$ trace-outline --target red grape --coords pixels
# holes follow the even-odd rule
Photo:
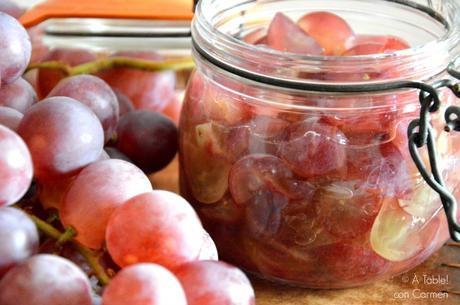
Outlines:
[[[79,305],[92,305],[90,283],[85,274],[75,265],[66,259],[52,255],[42,254],[31,257],[23,263],[13,268],[4,276],[0,282],[0,304],[5,305]]]
[[[111,159],[96,162],[88,166],[80,172],[68,189],[67,193],[61,206],[60,214],[62,223],[66,226],[71,226],[75,228],[78,233],[76,239],[84,245],[91,248],[98,249],[102,247],[104,239],[107,223],[114,210],[136,195],[151,191],[152,188],[149,180],[137,167],[130,163],[120,160]]]
[[[67,64],[71,66],[75,66],[96,60],[96,55],[86,50],[78,49],[55,49],[48,53],[42,60],[43,62],[48,61],[58,61]],[[39,69],[37,77],[37,92],[42,98],[47,96],[51,91],[66,75],[62,72],[58,70],[54,69]]]
[[[269,27],[267,37],[267,43],[270,48],[281,51],[309,55],[323,55],[323,48],[317,43],[315,39],[305,33],[302,29],[286,16],[281,13],[277,13],[273,19]]]
[[[115,68],[104,71],[99,74],[109,85],[122,93],[131,99],[136,108],[151,111],[161,111],[167,106],[167,102],[173,97],[176,83],[176,76],[173,71],[153,72],[148,72],[140,70],[125,68]],[[164,58],[155,52],[141,51],[127,51],[113,54],[112,57],[124,57],[154,61],[160,61]]]
[[[4,106],[8,107],[13,108],[22,113],[25,113],[33,104],[37,102],[37,96],[33,88],[27,81],[22,78],[18,78],[17,80],[12,83],[3,85],[1,86],[0,95],[0,106]]]
[[[338,128],[321,122],[313,118],[293,124],[289,129],[289,135],[288,142],[281,147],[281,156],[291,167],[294,172],[299,175],[306,178],[333,176],[334,177],[341,177],[346,169],[346,146],[347,140],[345,136]]]
[[[41,182],[38,183],[38,197],[41,204],[45,209],[55,208],[55,209],[59,210],[66,194],[70,186],[75,179],[75,176],[68,177],[64,177],[60,179],[51,181]]]
[[[125,115],[121,118],[117,128],[117,143],[116,147],[129,158],[147,174],[160,170],[169,164],[177,153],[178,145],[178,130],[174,123],[166,117],[160,114],[147,111],[137,110]]]
[[[101,156],[104,139],[102,126],[96,116],[88,107],[73,99],[65,97],[52,97],[38,103],[31,107],[24,117],[19,127],[18,131],[30,149],[34,163],[35,177],[39,180],[53,180],[73,173],[95,161]]]
[[[298,22],[299,27],[306,33],[316,40],[322,48],[324,48],[326,55],[341,55],[346,48],[346,42],[354,35],[353,31],[346,21],[337,15],[327,12],[315,12],[304,15]]]
[[[117,97],[108,85],[102,80],[97,77],[90,75],[79,75],[67,78],[58,83],[54,89],[50,92],[49,96],[64,96],[72,98],[79,101],[89,107],[96,115],[99,119],[104,130],[105,142],[109,141],[115,131],[118,122],[119,112]]]
[[[154,191],[136,196],[117,209],[111,217],[107,227],[106,240],[108,251],[115,262],[121,267],[141,262],[153,262],[172,269],[183,263],[194,260],[197,258],[203,243],[203,229],[196,213],[186,200],[175,194],[164,191]]]
[[[33,167],[30,153],[22,139],[13,131],[1,125],[0,126],[0,182],[0,206],[10,205],[16,203],[28,190],[32,180],[33,171]]]
[[[169,271],[163,267],[155,264],[149,264],[145,263],[127,267],[121,270],[112,280],[103,293],[102,305],[187,305],[187,303],[184,291],[176,277]]]
[[[35,225],[26,214],[18,209],[7,207],[0,207],[0,278],[12,267],[25,260],[35,253],[38,249],[39,236]]]
[[[0,35],[2,38],[2,45],[0,49],[0,58],[2,59],[0,63],[0,77],[2,85],[12,83],[20,77],[26,69],[31,57],[31,43],[27,32],[15,18],[4,13],[0,13]]]
[[[250,305],[255,305],[255,298],[254,291],[249,280],[243,272],[237,268],[223,262],[211,261],[196,261],[184,264],[175,270],[174,272],[184,288],[187,299],[188,305],[216,305],[227,304]]]
[[[18,19],[24,14],[25,10],[17,5],[16,3],[10,0],[2,0],[0,3],[0,11]]]
[[[113,90],[117,98],[119,106],[119,115],[120,117],[130,112],[135,110],[135,108],[131,100],[125,95],[119,91],[117,90]]]
[[[17,131],[17,129],[24,115],[20,112],[12,108],[0,106],[0,124],[9,128],[14,131]]]

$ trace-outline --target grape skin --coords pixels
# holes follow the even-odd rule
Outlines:
[[[23,114],[16,110],[12,108],[0,106],[0,124],[9,128],[14,131],[17,131],[17,129],[23,117]]]
[[[32,255],[37,252],[39,240],[38,232],[35,225],[26,214],[18,209],[7,207],[0,207],[0,214],[0,278],[12,267],[28,258]]]
[[[0,93],[0,106],[4,106],[12,108],[22,113],[24,113],[34,104],[38,101],[37,96],[33,88],[27,81],[22,78],[18,78],[17,80],[10,84],[5,84],[1,86]]]
[[[32,257],[9,271],[0,282],[0,304],[5,305],[92,305],[90,282],[86,276],[76,265],[65,259],[58,256],[44,254],[40,254]]]
[[[18,131],[30,149],[34,163],[35,177],[39,180],[48,180],[59,179],[63,176],[69,176],[98,159],[102,152],[104,139],[102,126],[93,112],[83,104],[73,99],[65,97],[52,97],[33,105],[25,115],[19,127]]]
[[[145,264],[138,264],[124,268],[113,278],[111,282],[104,291],[102,305],[186,305],[187,303],[183,289],[178,281],[172,273],[163,267],[155,264]]]
[[[33,167],[30,153],[22,139],[14,132],[6,127],[0,125],[0,182],[0,206],[10,205],[15,203],[26,193],[30,186],[33,174]]]
[[[102,247],[104,240],[106,227],[110,216],[116,208],[120,206],[133,197],[137,195],[151,191],[152,187],[149,180],[142,171],[132,164],[121,160],[110,159],[93,163],[80,172],[68,189],[67,193],[61,206],[60,214],[62,223],[66,226],[71,226],[75,228],[79,234],[75,238],[84,245],[94,249],[98,249]]]

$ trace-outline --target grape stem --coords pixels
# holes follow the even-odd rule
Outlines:
[[[65,231],[59,238],[56,243],[58,246],[62,246],[76,236],[77,232],[76,231],[73,227],[70,227],[65,230]]]
[[[72,242],[73,245],[76,249],[85,259],[88,263],[92,269],[95,275],[98,279],[101,285],[105,286],[111,281],[105,270],[99,262],[100,255],[93,251],[83,246],[79,243],[72,239],[75,234],[75,230],[73,228],[72,230],[68,229],[65,233],[62,233],[57,229],[48,223],[42,220],[34,215],[28,214],[29,216],[36,225],[38,229],[48,236],[59,241],[67,239]],[[71,233],[74,235],[70,237]]]
[[[186,58],[161,61],[162,62],[130,58],[122,57],[112,57],[98,60],[86,63],[73,67],[58,61],[48,61],[29,65],[26,72],[36,69],[48,69],[59,70],[68,76],[71,76],[83,74],[94,74],[106,69],[117,68],[131,68],[146,71],[155,72],[169,70],[177,71],[178,70],[190,69],[194,67],[194,63],[192,59],[188,57]]]

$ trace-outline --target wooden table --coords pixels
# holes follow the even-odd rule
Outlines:
[[[453,264],[460,264],[460,247],[446,245],[429,260],[422,265],[407,273],[386,281],[382,281],[375,284],[359,288],[339,290],[315,290],[295,288],[273,284],[259,279],[251,278],[256,291],[256,297],[257,305],[381,305],[395,304],[414,305],[460,305],[460,266],[445,266]],[[161,189],[178,192],[178,164],[177,159],[163,171],[152,176],[151,179],[155,189]],[[439,277],[448,280],[448,283],[439,284],[433,283],[429,279]]]

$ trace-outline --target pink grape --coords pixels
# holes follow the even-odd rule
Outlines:
[[[22,139],[14,132],[6,127],[0,125],[0,182],[0,206],[10,205],[16,203],[28,190],[32,180],[33,172],[33,167],[30,153]]]
[[[143,263],[145,264],[138,264],[124,268],[113,278],[111,282],[106,288],[103,294],[102,305],[173,305],[187,305],[187,303],[184,291],[176,277],[169,271],[160,265]]]
[[[89,75],[77,75],[63,80],[50,92],[49,96],[66,96],[79,101],[89,107],[96,115],[99,119],[104,130],[105,142],[110,140],[117,126],[119,114],[119,109],[117,97],[108,85],[101,79],[95,76]]]
[[[24,115],[18,111],[12,108],[0,106],[0,124],[9,128],[14,131],[17,131],[17,129]]]
[[[107,69],[98,75],[108,83],[108,84],[128,97],[137,109],[142,109],[152,111],[161,111],[165,108],[173,96],[176,83],[176,76],[173,71],[153,72],[148,72],[134,69],[122,68]],[[144,51],[126,51],[113,54],[112,57],[125,57],[153,61],[160,61],[164,59],[162,56],[154,52]]]
[[[40,60],[44,62],[49,61],[58,61],[67,64],[71,66],[75,66],[96,60],[96,55],[86,50],[72,48],[74,49],[55,49],[50,52]],[[38,70],[37,81],[37,92],[42,98],[47,96],[51,91],[66,75],[62,72],[58,70],[54,69],[45,69],[43,68]]]
[[[142,171],[132,164],[121,160],[110,159],[93,163],[81,171],[70,186],[61,206],[60,214],[62,223],[66,226],[71,226],[75,228],[78,234],[76,238],[79,242],[88,247],[98,249],[102,247],[104,240],[105,232],[108,220],[115,209],[123,204],[128,200],[135,196],[152,190],[151,184],[149,180]]]
[[[104,139],[102,126],[96,116],[88,107],[73,99],[66,97],[52,97],[38,103],[31,107],[24,117],[19,127],[18,131],[30,149],[34,163],[35,176],[39,181],[50,180],[71,175],[82,168],[97,160],[102,152]]]
[[[13,17],[4,13],[0,13],[0,36],[2,37],[0,51],[0,56],[1,60],[0,65],[0,76],[2,85],[11,83],[18,79],[24,72],[31,58],[31,43],[27,32],[21,24]]]
[[[40,254],[32,257],[12,269],[4,276],[0,282],[0,304],[7,305],[92,305],[90,283],[86,276],[76,265],[65,259],[58,256],[44,254]]]
[[[18,19],[24,14],[25,10],[17,5],[16,3],[10,0],[2,0],[0,3],[0,11]]]
[[[229,265],[223,262],[211,261],[195,261],[184,264],[175,270],[174,272],[184,288],[187,299],[188,305],[214,305],[227,304],[250,305],[255,305],[255,300],[254,291],[249,280],[243,272],[237,268]]]
[[[169,164],[176,155],[178,147],[178,131],[176,126],[170,119],[159,113],[155,113],[147,111],[137,110],[125,115],[121,118],[117,128],[117,149],[127,156],[138,166],[145,172],[149,174],[160,170]]]
[[[27,81],[22,78],[18,78],[17,80],[10,84],[6,84],[1,86],[0,93],[0,106],[4,106],[12,108],[24,114],[31,106],[37,102],[37,96],[33,88]]]
[[[107,226],[106,238],[107,248],[114,261],[121,267],[141,262],[150,262],[159,264],[168,268],[172,268],[189,261],[196,260],[202,246],[203,238],[203,229],[197,215],[188,202],[176,194],[164,191],[153,191],[135,197],[131,199],[115,211],[111,217]]]
[[[35,225],[27,215],[18,209],[7,207],[0,207],[0,214],[0,279],[10,268],[27,259],[32,255],[37,252],[39,239],[38,233]]]
[[[125,95],[119,91],[117,90],[113,90],[117,98],[119,106],[119,115],[120,117],[130,112],[135,110],[135,108],[131,100]]]

